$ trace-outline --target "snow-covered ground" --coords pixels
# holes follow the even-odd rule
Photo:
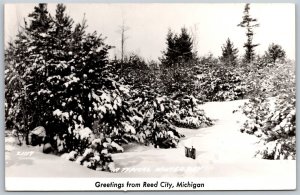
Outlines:
[[[113,158],[119,171],[115,173],[102,172],[94,171],[69,161],[57,156],[42,153],[40,147],[14,146],[6,141],[6,176],[9,177],[237,177],[277,178],[285,182],[296,179],[296,160],[291,160],[277,161],[258,159],[254,158],[256,147],[257,137],[246,134],[240,133],[239,129],[244,119],[240,113],[232,113],[245,101],[232,101],[230,102],[213,102],[204,104],[203,108],[208,116],[214,120],[215,124],[210,127],[198,129],[186,129],[180,128],[179,131],[187,136],[180,141],[178,148],[172,149],[159,149],[152,146],[143,146],[136,144],[130,144],[125,147],[125,152],[121,153],[113,154]],[[184,152],[184,145],[192,145],[196,150],[196,159],[186,158]],[[34,152],[31,154],[27,152]]]

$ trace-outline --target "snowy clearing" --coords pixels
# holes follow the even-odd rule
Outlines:
[[[12,146],[12,139],[6,139],[6,177],[261,177],[273,177],[288,182],[296,177],[296,160],[266,160],[253,158],[257,147],[255,144],[258,140],[255,136],[240,133],[239,129],[244,119],[240,113],[233,113],[245,100],[241,101],[221,102],[213,102],[207,103],[202,106],[208,117],[212,118],[215,124],[210,127],[198,129],[188,129],[178,128],[179,132],[183,133],[186,137],[181,139],[177,148],[171,149],[161,149],[150,146],[144,146],[132,143],[124,146],[125,152],[112,154],[116,166],[120,170],[116,173],[102,172],[94,171],[57,156],[42,153],[40,147]],[[184,154],[184,146],[191,145],[196,149],[196,159],[186,158]]]

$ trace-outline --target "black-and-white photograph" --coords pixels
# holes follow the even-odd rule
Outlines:
[[[83,190],[110,191],[159,190],[292,190],[296,188],[296,61],[295,5],[286,3],[238,3],[232,4],[186,3],[147,3],[110,3],[25,4],[5,4],[4,24],[5,106],[5,184],[8,191],[56,190],[71,191]]]

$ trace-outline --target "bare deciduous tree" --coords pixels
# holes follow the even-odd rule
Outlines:
[[[126,32],[130,29],[129,26],[126,26],[126,23],[124,19],[123,18],[122,24],[123,25],[119,26],[119,30],[118,31],[121,35],[121,60],[122,64],[124,60],[125,46],[125,42],[128,38],[128,36],[126,36]]]

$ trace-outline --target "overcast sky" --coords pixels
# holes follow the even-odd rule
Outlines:
[[[180,28],[184,26],[189,29],[193,29],[195,35],[198,43],[197,50],[199,55],[207,55],[209,52],[217,56],[221,55],[221,47],[225,42],[228,37],[233,41],[235,46],[240,50],[239,54],[244,54],[243,44],[246,40],[245,33],[245,29],[236,26],[241,21],[245,4],[150,4],[67,4],[67,13],[77,22],[81,22],[85,12],[88,26],[88,31],[96,31],[106,37],[106,43],[117,47],[111,51],[111,55],[120,54],[120,33],[117,31],[124,20],[129,29],[126,33],[127,38],[126,43],[126,53],[135,52],[147,59],[156,59],[162,55],[162,51],[166,49],[166,35],[169,28],[176,32],[180,32]],[[256,49],[257,53],[262,54],[267,49],[269,44],[273,42],[281,45],[286,51],[288,58],[295,59],[295,9],[293,4],[253,4],[250,5],[250,15],[257,19],[260,25],[255,31],[254,42],[261,44]],[[6,4],[5,9],[5,42],[13,39],[17,31],[19,25],[23,23],[23,18],[33,11],[34,4]],[[56,4],[48,4],[49,13],[54,13]]]

